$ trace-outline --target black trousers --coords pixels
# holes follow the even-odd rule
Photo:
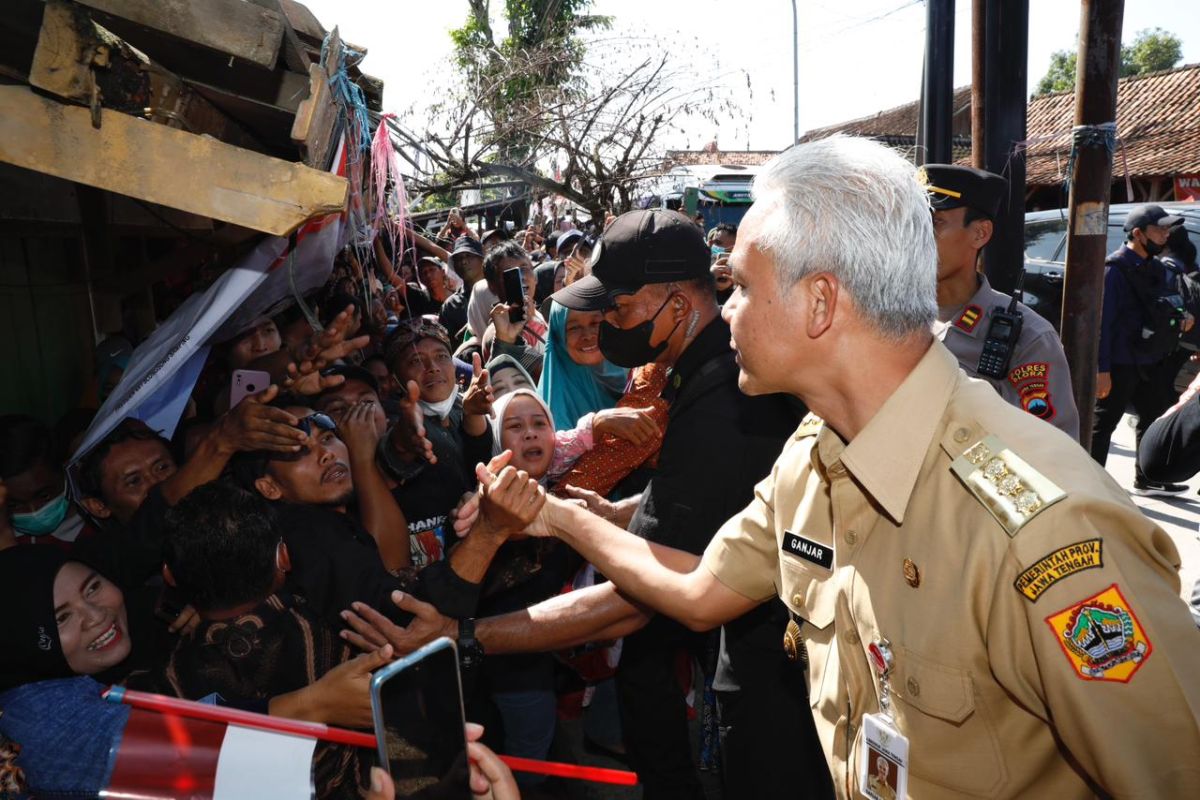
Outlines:
[[[1107,398],[1097,400],[1090,455],[1101,465],[1105,464],[1113,432],[1130,404],[1138,417],[1135,438],[1138,445],[1149,426],[1175,401],[1173,382],[1179,363],[1173,354],[1159,363],[1148,365],[1113,365],[1110,372],[1112,387]],[[1140,467],[1136,467],[1136,479],[1145,480]]]
[[[788,798],[792,800],[830,800],[834,798],[831,776],[816,730],[808,698],[803,668],[784,660],[780,653],[778,666],[767,674],[748,675],[741,691],[716,693],[720,718],[723,792],[725,800],[744,798]]]
[[[704,639],[675,622],[657,615],[647,626],[624,639],[616,680],[622,729],[629,759],[643,786],[643,800],[704,800],[692,751],[687,715],[686,697],[680,688],[676,673],[676,654],[682,646],[698,657],[702,655]]]

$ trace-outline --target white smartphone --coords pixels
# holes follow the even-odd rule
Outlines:
[[[424,800],[471,798],[464,726],[465,720],[456,647],[451,639],[442,637],[378,670],[371,680],[371,699],[380,763],[389,770],[396,787],[396,797]]]
[[[234,408],[247,396],[255,394],[264,390],[271,384],[270,374],[265,371],[239,369],[234,371],[231,378],[230,399],[230,408]]]

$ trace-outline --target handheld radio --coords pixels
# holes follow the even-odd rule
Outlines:
[[[1004,379],[1022,330],[1023,314],[1017,309],[1018,298],[1021,294],[1024,276],[1024,269],[1022,269],[1008,307],[998,306],[994,307],[977,368],[977,374],[997,379]]]

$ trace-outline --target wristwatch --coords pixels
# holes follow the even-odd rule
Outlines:
[[[474,669],[481,664],[485,653],[482,644],[475,638],[475,618],[464,618],[459,620],[458,627],[457,648],[460,668],[464,670]]]

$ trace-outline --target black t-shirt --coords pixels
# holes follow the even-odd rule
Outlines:
[[[439,315],[439,322],[450,334],[452,338],[457,339],[459,333],[467,324],[467,308],[469,298],[465,290],[461,288],[446,299],[442,305]]]
[[[335,627],[341,627],[340,613],[356,601],[364,602],[395,621],[406,624],[412,617],[399,610],[389,598],[393,590],[405,591],[435,605],[441,613],[455,618],[474,615],[479,586],[463,580],[444,562],[435,569],[427,569],[416,575],[409,572],[398,577],[388,572],[381,559],[374,539],[354,516],[318,506],[277,503],[277,509],[281,535],[288,548],[291,564],[286,584],[289,590],[305,597],[313,611]]]
[[[444,423],[435,415],[425,415],[425,429],[438,461],[432,464],[422,461],[389,470],[398,482],[392,493],[408,521],[413,565],[419,569],[444,558],[447,548],[454,543],[452,531],[447,523],[448,516],[463,495],[475,487],[474,467],[478,463],[486,463],[491,456],[493,438],[489,427],[478,437],[469,436],[462,430],[463,408],[459,399]]]
[[[805,412],[801,403],[784,395],[747,396],[738,389],[736,359],[730,348],[730,329],[722,319],[713,320],[697,337],[674,366],[663,396],[671,402],[670,415],[655,475],[650,480],[628,529],[644,538],[701,555],[721,525],[751,503],[755,484],[766,477]],[[744,662],[746,673],[759,673],[763,665],[783,663],[782,632],[787,619],[786,608],[777,600],[764,604],[725,625],[725,640],[718,679],[727,689],[737,682],[729,670]],[[658,618],[636,636],[669,642],[683,634],[676,622]]]

